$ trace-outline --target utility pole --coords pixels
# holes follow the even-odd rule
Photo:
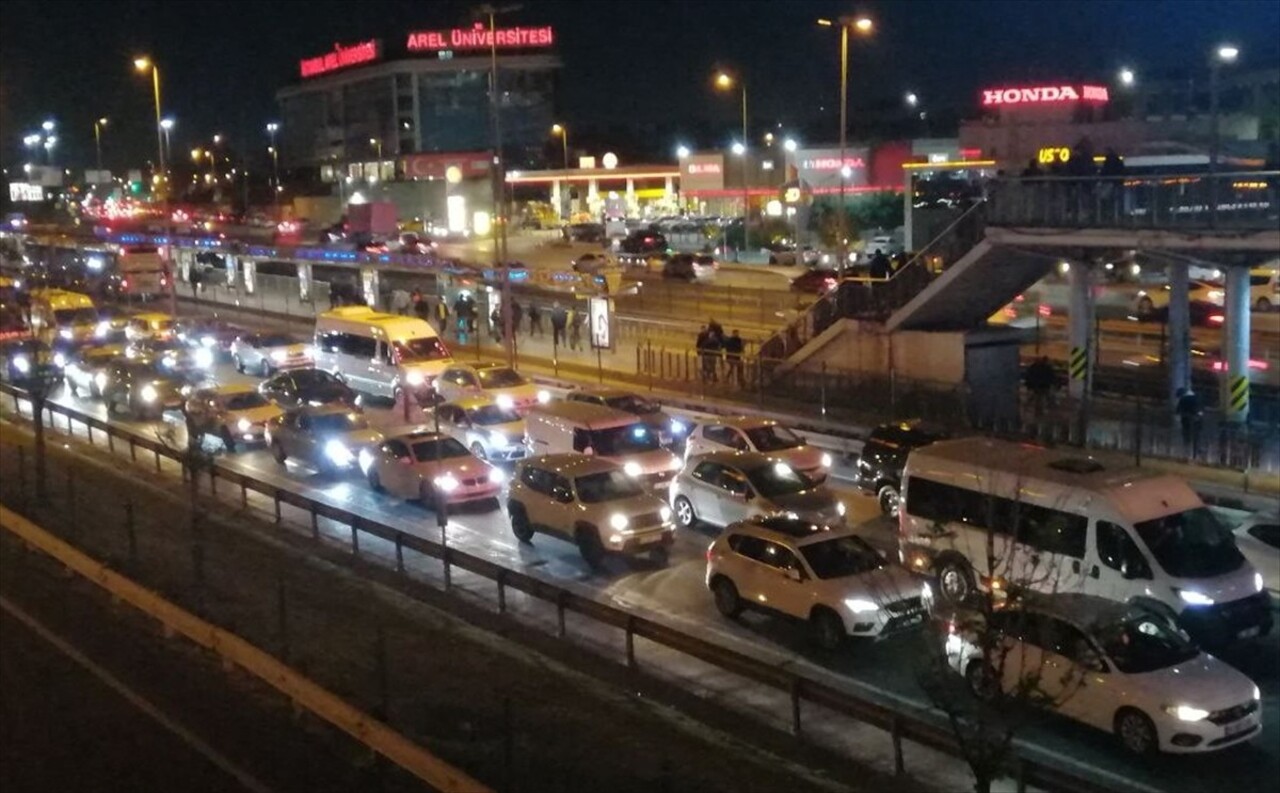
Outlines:
[[[495,270],[501,273],[501,310],[505,351],[508,365],[515,367],[515,350],[510,291],[510,276],[507,264],[507,238],[505,172],[500,111],[500,90],[496,41],[496,15],[519,10],[522,6],[518,4],[496,8],[488,3],[478,8],[478,13],[488,17],[491,62],[490,67],[490,106],[493,152],[492,164],[493,188],[493,226],[494,260]]]

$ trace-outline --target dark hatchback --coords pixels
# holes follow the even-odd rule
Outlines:
[[[865,443],[856,468],[856,478],[859,488],[864,492],[875,496],[883,514],[893,517],[897,516],[903,470],[910,451],[946,438],[947,434],[939,429],[928,427],[919,422],[903,422],[881,425],[875,428]]]

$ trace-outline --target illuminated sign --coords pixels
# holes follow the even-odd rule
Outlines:
[[[40,185],[20,182],[10,182],[9,189],[10,200],[14,202],[38,202],[44,200],[44,194],[43,189]]]
[[[841,161],[839,157],[818,157],[802,160],[801,166],[804,170],[827,171],[832,171],[840,169]],[[852,169],[865,167],[865,161],[860,157],[845,157],[843,165]]]
[[[381,56],[378,40],[370,40],[346,47],[336,44],[334,51],[321,56],[304,59],[300,62],[301,77],[306,78],[317,76],[352,66],[377,60]]]
[[[686,168],[686,173],[691,175],[706,174],[722,174],[722,165],[718,162],[710,163],[689,163]]]
[[[491,32],[481,23],[477,23],[473,28],[442,31],[416,31],[408,34],[407,49],[416,52],[435,52],[459,50],[479,50],[494,47],[501,49],[537,48],[553,46],[554,34],[552,26],[534,27],[499,28]]]
[[[1071,150],[1067,147],[1060,146],[1056,147],[1043,147],[1038,150],[1037,157],[1038,164],[1047,165],[1065,163],[1069,161],[1071,157]]]
[[[491,158],[488,152],[463,152],[461,153],[437,154],[426,153],[409,155],[402,158],[403,170],[406,177],[413,179],[444,179],[455,185],[464,178],[477,178],[488,174]],[[454,173],[454,178],[450,178],[451,168]]]
[[[1108,89],[1104,86],[1083,85],[1078,88],[1070,85],[1055,86],[1054,85],[1022,88],[1007,88],[985,89],[982,95],[982,106],[989,106],[1024,104],[1040,104],[1082,101],[1105,102],[1109,101]]]
[[[590,297],[588,301],[588,313],[592,347],[599,349],[606,349],[611,348],[611,301],[604,297]]]

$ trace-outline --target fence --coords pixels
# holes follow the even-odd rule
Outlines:
[[[789,704],[787,718],[796,737],[804,738],[804,707],[805,703],[888,731],[896,769],[904,769],[902,743],[905,739],[958,757],[961,749],[945,721],[880,703],[781,665],[773,664],[623,609],[590,598],[440,542],[436,542],[231,469],[219,463],[208,467],[209,492],[216,495],[220,486],[238,489],[242,505],[248,506],[250,492],[267,498],[277,524],[283,523],[283,507],[293,507],[308,517],[312,540],[321,540],[321,518],[344,529],[352,556],[370,558],[366,545],[373,539],[386,543],[393,551],[395,570],[403,575],[412,561],[410,554],[441,562],[446,592],[456,571],[463,571],[493,583],[498,615],[507,615],[509,594],[514,591],[555,607],[557,637],[567,638],[566,615],[573,614],[623,633],[624,661],[630,671],[642,671],[637,638],[783,694]],[[76,422],[85,428],[91,443],[95,432],[105,435],[110,449],[118,442],[127,445],[135,462],[138,448],[153,456],[157,472],[163,458],[185,467],[182,454],[162,442],[58,404],[46,403],[49,426],[56,429],[54,415],[64,417],[69,434]],[[1021,790],[1030,784],[1047,791],[1078,793],[1113,789],[1069,768],[1032,759],[1024,748],[1010,769]],[[26,398],[21,390],[4,383],[0,388],[20,414]]]

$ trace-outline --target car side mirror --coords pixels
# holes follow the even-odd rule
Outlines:
[[[590,446],[585,446],[582,451],[582,454],[586,455],[591,456],[595,454],[594,448]]]
[[[406,456],[402,456],[397,459],[400,464],[407,465],[411,465],[413,461],[410,457]]]
[[[791,580],[797,582],[802,582],[805,577],[804,573],[799,567],[789,567],[785,572],[787,577]]]

